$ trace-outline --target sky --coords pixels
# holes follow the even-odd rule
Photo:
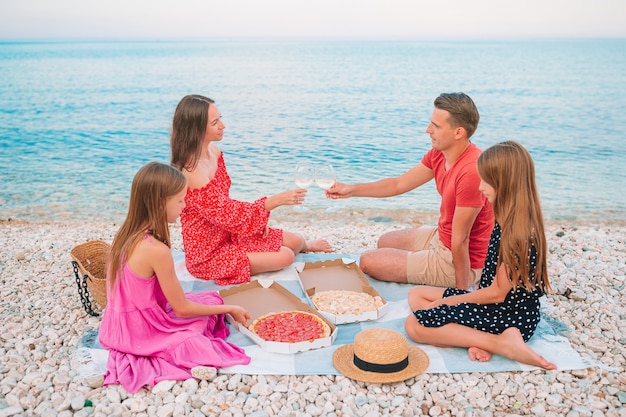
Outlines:
[[[626,38],[626,0],[334,0],[101,0],[0,0],[0,40],[105,39],[201,39],[245,37],[365,38],[426,39],[581,38]]]

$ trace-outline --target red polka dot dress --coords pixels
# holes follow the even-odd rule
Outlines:
[[[222,154],[220,154],[217,168],[214,178],[204,187],[197,189],[188,189],[185,200],[186,205],[181,214],[182,235],[185,254],[186,266],[189,272],[196,277],[208,280],[213,280],[220,285],[240,284],[250,281],[250,265],[246,252],[271,252],[278,251],[282,245],[283,233],[281,229],[270,228],[266,236],[264,236],[270,214],[264,207],[266,196],[251,203],[231,199],[229,195],[231,183]]]

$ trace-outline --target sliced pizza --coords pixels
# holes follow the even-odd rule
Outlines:
[[[330,327],[326,322],[316,315],[301,311],[283,311],[264,315],[256,319],[249,325],[248,329],[252,332],[256,334],[264,340],[269,341],[295,343],[306,341],[312,341],[316,339],[327,337],[330,335]]]

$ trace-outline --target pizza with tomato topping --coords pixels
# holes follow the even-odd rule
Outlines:
[[[316,339],[327,337],[330,335],[330,328],[328,324],[319,317],[313,314],[300,311],[283,311],[264,315],[254,320],[249,326],[249,330],[265,340],[278,342],[295,343],[306,341],[312,341]]]

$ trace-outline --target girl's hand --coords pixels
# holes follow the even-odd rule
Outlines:
[[[233,305],[229,313],[233,318],[236,322],[246,325],[246,322],[251,318],[249,313],[243,308],[242,307]]]

